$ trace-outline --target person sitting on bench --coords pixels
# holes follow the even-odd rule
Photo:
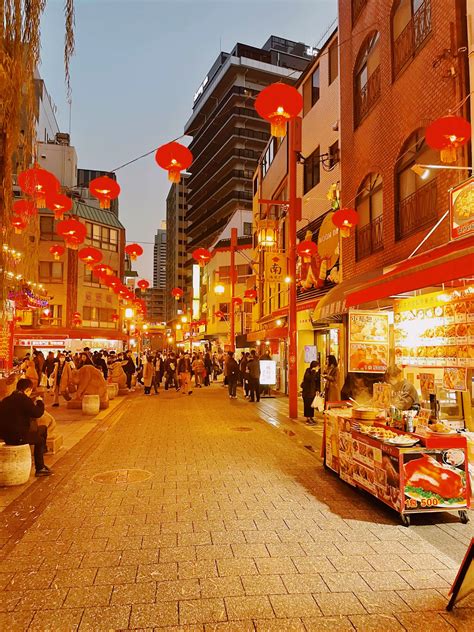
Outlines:
[[[36,422],[31,421],[42,417],[44,413],[44,403],[41,397],[36,397],[34,403],[30,398],[33,388],[33,382],[28,377],[18,380],[15,392],[0,402],[0,435],[7,445],[16,445],[27,444],[34,445],[34,457],[36,476],[49,476],[52,472],[44,463],[43,456],[46,450],[47,430],[46,426],[38,426]]]

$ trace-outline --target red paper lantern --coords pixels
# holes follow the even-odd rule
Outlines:
[[[426,128],[426,141],[429,146],[434,149],[440,150],[440,158],[443,163],[452,163],[456,161],[457,155],[457,148],[462,146],[468,142],[471,136],[471,124],[463,118],[458,116],[449,115],[437,119]]]
[[[116,288],[121,286],[122,282],[119,278],[113,275],[103,277],[103,283],[110,289],[115,291]]]
[[[305,258],[310,258],[317,254],[318,250],[316,243],[309,240],[305,240],[300,242],[297,246],[297,252],[300,257]]]
[[[89,182],[89,190],[93,196],[99,199],[101,209],[110,209],[110,201],[117,198],[120,193],[120,185],[114,180],[107,176],[101,176]]]
[[[244,299],[256,300],[255,299],[257,298],[257,292],[258,291],[251,289],[244,291]]]
[[[60,190],[60,184],[57,178],[50,172],[36,165],[34,167],[18,174],[18,184],[24,193],[33,197],[38,208],[45,208],[46,200],[46,196],[54,193]]]
[[[114,322],[118,322],[119,320],[119,314],[115,313],[113,313],[111,317],[111,320]]]
[[[131,260],[135,261],[139,255],[140,257],[143,253],[143,248],[138,244],[133,243],[135,244],[130,244],[125,247],[125,253],[130,256]]]
[[[65,213],[72,210],[73,202],[71,198],[65,195],[58,193],[54,193],[52,194],[48,194],[46,198],[46,205],[50,210],[54,212],[55,218],[58,220],[62,220]]]
[[[353,226],[357,225],[359,221],[359,217],[357,212],[353,209],[346,208],[342,208],[335,212],[332,217],[332,221],[335,226],[339,228],[341,235],[341,237],[345,238],[350,236],[350,230]]]
[[[26,217],[22,215],[13,215],[11,220],[11,224],[14,228],[16,234],[20,234],[24,231],[28,224],[28,221]]]
[[[49,250],[50,254],[53,255],[53,256],[55,260],[59,260],[61,256],[63,256],[65,252],[65,250],[64,246],[58,244],[54,244],[56,245],[51,246]]]
[[[84,263],[85,263],[88,268],[92,270],[93,266],[101,261],[103,256],[101,252],[97,249],[93,247],[88,246],[81,249],[78,253],[78,258]]]
[[[78,246],[84,242],[87,232],[86,226],[78,220],[74,218],[70,218],[59,221],[56,227],[57,234],[63,237],[67,247],[72,249],[77,250]]]
[[[155,160],[160,167],[168,171],[168,179],[174,183],[180,183],[181,172],[191,166],[193,160],[193,156],[190,150],[186,147],[176,142],[170,142],[157,149],[155,156]]]
[[[75,326],[82,324],[82,318],[80,313],[78,312],[74,312],[72,315],[72,324]]]
[[[221,320],[225,318],[225,313],[219,310],[215,312],[215,316]]]
[[[180,288],[179,288],[176,287],[171,290],[171,295],[177,300],[178,300],[184,295],[184,291]]]
[[[139,289],[144,291],[145,290],[150,286],[150,284],[147,280],[143,279],[137,282],[137,285]]]
[[[195,250],[194,250],[192,254],[192,257],[198,262],[201,267],[205,266],[211,259],[212,255],[210,251],[204,248],[199,248]]]
[[[37,207],[34,201],[26,200],[18,200],[13,203],[13,214],[20,215],[24,217],[31,217],[37,215]]]
[[[271,135],[278,137],[284,137],[286,133],[286,124],[289,120],[298,116],[303,107],[303,98],[296,88],[283,83],[274,83],[262,90],[258,95],[255,102],[255,107],[259,115],[271,123]]]
[[[243,301],[242,298],[238,297],[234,297],[233,299],[232,297],[232,302],[234,305],[238,305],[238,306],[242,305]]]
[[[95,265],[92,269],[92,273],[99,278],[103,278],[109,275],[113,275],[113,270],[109,265],[100,263],[101,264]]]

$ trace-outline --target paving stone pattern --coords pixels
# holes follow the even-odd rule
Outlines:
[[[225,389],[215,385],[188,396],[162,391],[158,397],[131,396],[125,413],[97,436],[82,462],[55,489],[55,494],[22,536],[5,544],[0,563],[0,630],[81,631],[92,630],[259,631],[311,631],[474,630],[473,600],[446,614],[447,592],[474,528],[446,516],[407,529],[399,524],[398,517],[325,471],[319,460],[265,422],[269,404],[259,407],[242,399],[229,401]],[[14,505],[2,514],[4,520],[13,517]],[[135,475],[137,470],[152,474],[150,478]],[[244,433],[235,428],[251,428]]]

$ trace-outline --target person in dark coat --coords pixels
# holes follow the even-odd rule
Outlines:
[[[126,361],[122,362],[123,369],[127,377],[127,389],[131,389],[132,376],[136,371],[136,367],[132,357],[131,351],[127,351],[126,354],[125,360]]]
[[[108,369],[107,364],[101,353],[97,352],[94,352],[93,358],[94,366],[99,369],[102,373],[105,379],[107,380],[108,376]]]
[[[228,358],[226,364],[226,374],[228,382],[229,399],[236,399],[237,384],[239,377],[239,365],[234,357],[234,352],[230,351],[228,353]]]
[[[212,374],[213,369],[213,365],[211,357],[209,352],[206,352],[204,358],[205,373],[204,382],[204,386],[210,386],[210,378]]]
[[[33,388],[33,382],[27,378],[19,379],[14,393],[0,401],[0,435],[7,445],[18,445],[27,444],[34,445],[34,457],[36,476],[49,476],[52,472],[44,463],[43,456],[46,450],[47,430],[46,426],[32,427],[31,420],[42,417],[45,409],[42,397],[37,397],[34,403],[30,398]]]
[[[304,415],[308,424],[313,425],[315,424],[314,417],[314,409],[312,405],[313,400],[317,392],[320,392],[321,388],[321,374],[319,365],[317,361],[313,360],[310,365],[310,367],[306,369],[301,385],[302,391],[302,396],[304,404]]]
[[[255,349],[252,349],[250,359],[247,364],[248,377],[249,385],[249,401],[252,402],[256,401],[259,402],[260,400],[260,373],[261,375],[259,358],[256,353]]]

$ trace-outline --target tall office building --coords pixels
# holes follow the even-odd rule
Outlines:
[[[171,185],[166,202],[166,218],[167,232],[166,255],[166,279],[165,310],[166,322],[176,319],[178,306],[176,301],[171,295],[171,290],[175,287],[185,288],[191,285],[186,279],[185,264],[187,259],[186,246],[186,236],[187,182],[190,174],[183,173],[180,183]]]
[[[164,290],[166,285],[166,270],[167,264],[166,260],[167,254],[166,250],[167,238],[167,228],[166,221],[162,221],[161,226],[157,231],[155,236],[154,247],[153,285],[153,287]]]
[[[313,50],[304,44],[277,37],[271,36],[262,48],[237,43],[231,53],[221,52],[195,94],[192,115],[185,125],[185,133],[194,138],[189,146],[195,158],[190,169],[187,220],[188,249],[193,250],[197,247],[210,247],[236,210],[252,210],[252,178],[259,158],[270,136],[269,124],[259,117],[254,107],[255,98],[262,89],[272,83],[279,81],[294,84],[312,58]]]

